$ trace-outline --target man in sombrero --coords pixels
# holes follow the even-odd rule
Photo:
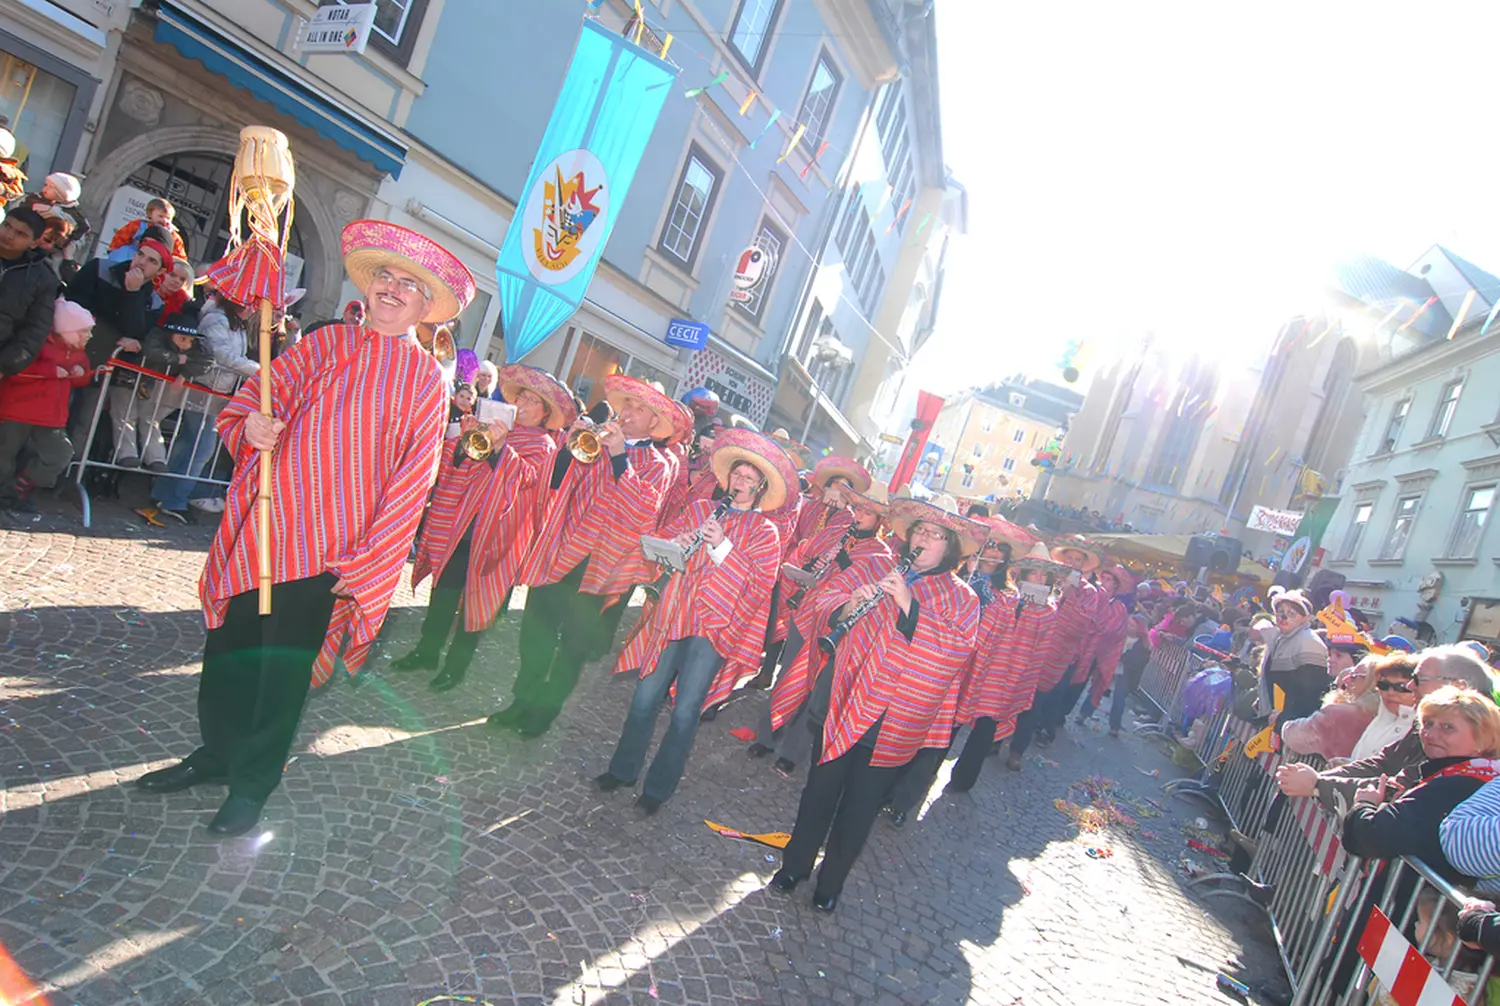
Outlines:
[[[872,480],[870,472],[851,458],[837,455],[830,455],[818,460],[812,471],[807,498],[803,501],[794,532],[798,544],[830,526],[842,531],[852,520],[843,493],[848,490],[864,492],[870,487]]]
[[[639,674],[636,689],[612,761],[595,782],[605,791],[635,784],[643,765],[657,716],[670,691],[675,692],[669,726],[647,773],[637,805],[646,814],[653,814],[673,793],[683,774],[703,709],[726,698],[737,682],[757,668],[771,593],[781,554],[777,531],[760,510],[774,510],[784,502],[795,472],[783,451],[763,435],[747,429],[727,429],[718,434],[710,466],[725,495],[722,506],[707,500],[694,501],[665,531],[685,547],[702,539],[683,571],[672,576],[655,610],[622,650],[614,672]]]
[[[457,435],[445,440],[436,487],[418,543],[412,588],[430,574],[435,577],[417,648],[390,664],[396,671],[443,668],[428,686],[441,693],[461,684],[473,659],[482,633],[492,625],[512,587],[541,520],[544,490],[553,468],[558,443],[551,434],[568,426],[577,417],[572,397],[558,379],[538,368],[516,364],[499,371],[499,387],[504,400],[517,408],[513,429],[495,420],[485,424],[471,415],[461,418]],[[489,436],[492,452],[484,459],[469,458],[462,439],[483,426]],[[451,630],[454,636],[445,661],[441,658]]]
[[[320,327],[278,357],[271,368],[272,418],[258,413],[260,375],[250,379],[220,413],[216,429],[236,462],[225,508],[199,588],[208,629],[197,701],[202,745],[182,762],[139,778],[141,789],[167,793],[203,783],[228,783],[228,797],[208,827],[216,835],[238,835],[255,827],[265,801],[279,783],[317,661],[325,676],[348,636],[344,661],[351,673],[359,669],[385,617],[437,469],[447,398],[440,367],[415,339],[416,325],[457,316],[474,296],[474,278],[454,256],[422,234],[378,220],[358,220],[343,229],[342,249],[347,272],[369,307],[363,325],[337,324]],[[261,450],[271,451],[273,521],[270,550],[273,579],[271,615],[258,611],[258,526],[253,515]]]
[[[653,384],[625,375],[609,375],[603,380],[604,394],[618,419],[602,424],[597,431],[605,451],[593,464],[581,463],[566,449],[557,453],[544,520],[518,579],[530,587],[519,633],[520,667],[509,706],[487,718],[491,728],[516,729],[525,739],[544,735],[575,688],[584,663],[608,643],[600,638],[617,623],[602,616],[607,607],[623,602],[635,585],[654,579],[654,568],[641,553],[640,536],[654,532],[664,496],[676,475],[676,462],[654,443],[671,437],[678,412],[674,402]]]

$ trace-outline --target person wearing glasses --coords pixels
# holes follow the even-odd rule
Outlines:
[[[1284,764],[1276,772],[1276,783],[1286,795],[1296,797],[1317,796],[1327,808],[1342,816],[1353,804],[1356,791],[1367,782],[1385,777],[1393,781],[1398,789],[1410,788],[1421,781],[1420,767],[1425,758],[1420,732],[1413,727],[1401,738],[1387,745],[1376,754],[1321,773],[1307,764]],[[1422,651],[1409,683],[1415,702],[1450,684],[1467,688],[1492,702],[1496,684],[1492,674],[1468,647],[1458,644]]]
[[[415,338],[418,323],[438,323],[458,315],[475,295],[474,278],[457,258],[424,235],[378,220],[357,220],[345,227],[341,241],[346,271],[369,305],[365,323],[324,325],[275,359],[270,372],[272,416],[259,412],[261,373],[250,378],[220,413],[215,428],[236,463],[224,510],[199,587],[207,628],[197,705],[202,744],[180,763],[140,776],[136,785],[149,792],[168,793],[207,783],[228,785],[228,797],[207,828],[216,835],[239,835],[256,826],[266,800],[279,784],[310,685],[328,680],[340,651],[350,674],[360,669],[385,618],[436,475],[448,397],[440,365]],[[271,614],[261,616],[258,601],[260,529],[254,515],[262,451],[271,454]]]

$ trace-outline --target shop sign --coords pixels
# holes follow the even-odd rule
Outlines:
[[[1304,514],[1300,512],[1279,511],[1257,505],[1252,508],[1247,521],[1247,530],[1269,532],[1284,537],[1290,537],[1295,534]]]
[[[685,377],[686,387],[704,386],[715,392],[724,406],[747,417],[758,426],[765,425],[775,388],[770,383],[750,374],[732,359],[712,349],[706,349],[694,356],[689,364]]]
[[[669,324],[664,340],[667,345],[695,350],[701,350],[706,347],[710,329],[709,324],[674,318]]]
[[[878,438],[888,444],[899,445],[904,442],[903,438],[897,435],[886,433],[881,433]]]
[[[777,258],[775,251],[768,247],[754,245],[741,252],[733,277],[733,283],[729,298],[733,303],[746,304],[752,300],[757,289],[768,283],[776,268]]]
[[[364,54],[375,19],[376,3],[359,4],[332,4],[320,7],[309,21],[300,49],[304,53]]]
[[[130,9],[133,5],[124,0],[50,0],[55,4],[90,25],[107,31],[112,28],[123,29],[128,22]]]

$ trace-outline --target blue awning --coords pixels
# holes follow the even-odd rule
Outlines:
[[[394,178],[398,179],[408,150],[388,134],[333,104],[329,99],[253,53],[194,16],[164,4],[159,8],[154,40],[169,44],[185,57],[201,62],[207,69],[248,92]]]

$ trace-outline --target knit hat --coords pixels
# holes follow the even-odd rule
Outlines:
[[[76,203],[81,195],[81,185],[79,179],[70,174],[62,172],[55,172],[46,176],[46,182],[56,189],[64,203]]]
[[[138,247],[142,249],[149,248],[157,252],[162,264],[161,271],[166,272],[172,269],[174,259],[171,251],[163,243],[152,238],[143,238]]]
[[[62,333],[91,329],[95,323],[95,318],[87,309],[76,303],[59,297],[55,303],[52,331]]]

